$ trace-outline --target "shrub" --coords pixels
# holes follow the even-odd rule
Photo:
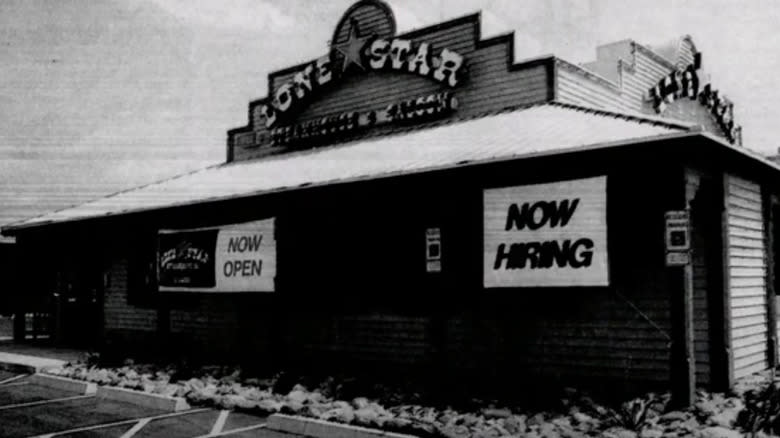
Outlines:
[[[608,409],[605,420],[606,424],[638,432],[642,430],[647,423],[649,418],[649,414],[663,402],[651,393],[647,398],[639,398],[633,399],[621,404],[617,409]]]
[[[96,367],[102,365],[101,357],[100,353],[96,352],[89,352],[84,355],[83,362],[86,364],[87,368]]]
[[[780,390],[774,382],[774,374],[771,379],[763,386],[745,393],[744,397],[745,401],[745,408],[741,411],[737,417],[736,424],[752,437],[756,436],[758,432],[762,432],[776,434],[780,434]]]

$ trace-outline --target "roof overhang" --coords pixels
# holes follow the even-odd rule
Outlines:
[[[21,223],[17,224],[10,224],[2,227],[2,232],[8,236],[14,236],[21,232],[57,224],[65,224],[79,222],[86,220],[106,218],[155,211],[165,208],[171,208],[186,207],[201,204],[227,201],[322,187],[326,186],[351,184],[365,181],[399,177],[425,173],[487,165],[504,162],[595,151],[623,148],[643,144],[695,137],[707,138],[727,147],[727,143],[718,141],[716,137],[697,132],[683,132],[670,134],[638,138],[627,141],[602,143],[553,151],[541,151],[518,156],[460,162],[453,165],[439,166],[413,171],[401,171],[385,173],[381,175],[346,178],[335,181],[309,184],[297,187],[289,187],[245,193],[240,195],[205,198],[197,201],[173,203],[169,204],[164,207],[142,208],[117,213],[53,221],[40,221],[30,224]]]
[[[122,193],[58,213],[53,213],[2,227],[2,232],[9,236],[58,224],[69,224],[84,221],[241,199],[326,186],[349,184],[363,181],[383,179],[512,161],[587,152],[628,148],[638,145],[691,138],[699,138],[722,147],[730,153],[736,153],[758,163],[767,170],[780,176],[780,166],[747,149],[735,146],[713,135],[692,127],[668,121],[644,118],[640,121],[647,126],[637,130],[629,129],[626,133],[643,133],[647,135],[630,135],[613,139],[609,135],[593,136],[602,140],[568,144],[562,141],[555,147],[527,150],[515,144],[525,141],[517,135],[509,144],[495,145],[495,150],[487,149],[491,153],[452,155],[448,146],[434,145],[434,149],[440,154],[447,154],[448,161],[442,161],[440,156],[429,157],[420,154],[418,161],[428,157],[430,162],[403,162],[394,167],[389,165],[369,165],[343,177],[333,178],[327,177],[340,174],[335,171],[287,180],[298,184],[267,184],[266,180],[261,181],[266,186],[220,193],[204,194],[195,198],[173,200],[169,202],[146,205],[141,202],[132,205],[134,191],[141,194],[148,186]],[[305,152],[298,156],[281,156],[257,162],[238,163],[207,168],[202,171],[205,175],[216,172],[229,172],[244,166],[251,166],[236,173],[236,178],[245,175],[252,175],[253,167],[270,172],[269,180],[277,173],[289,172],[289,163],[279,169],[274,169],[274,164],[297,160],[308,165],[319,156],[323,159],[343,160],[350,153],[350,149],[338,153],[323,149],[315,152]],[[366,140],[355,145],[337,146],[333,150],[358,146],[355,152],[364,154],[371,151],[370,146],[382,151],[382,147],[399,146],[403,152],[409,143],[424,148],[415,142],[418,138],[404,136],[417,134],[405,134],[400,136]],[[586,111],[593,117],[606,117],[612,119],[627,119],[621,123],[636,123],[636,115],[619,114],[590,109],[574,108],[568,105],[559,105],[557,110]],[[548,135],[548,131],[530,132],[529,143],[546,141],[551,143],[556,139],[540,138],[541,134]],[[111,208],[111,203],[104,200],[119,199],[123,196],[130,200],[127,208]],[[198,177],[196,173],[171,179],[174,190],[177,178],[193,177],[196,182]],[[437,130],[455,129],[460,123],[433,128]],[[679,142],[679,147],[700,142]],[[576,132],[567,134],[561,138],[576,137]],[[454,150],[464,145],[453,145]],[[669,126],[655,126],[665,123]],[[615,125],[621,129],[625,125]],[[206,178],[205,183],[213,181]],[[186,180],[178,184],[187,184]]]

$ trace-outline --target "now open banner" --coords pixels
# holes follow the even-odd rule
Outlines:
[[[484,270],[483,283],[486,288],[502,287],[577,286],[605,286],[609,284],[608,270],[606,207],[606,176],[592,178],[532,185],[488,189],[484,191]]]
[[[221,292],[273,292],[276,269],[276,244],[274,236],[274,218],[264,220],[223,226],[219,227],[183,230],[160,230],[158,236],[158,283],[160,291]]]

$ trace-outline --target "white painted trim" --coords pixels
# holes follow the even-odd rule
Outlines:
[[[226,410],[221,410],[210,432],[211,435],[219,434],[223,431],[226,421],[230,411]]]
[[[259,424],[236,429],[232,429],[218,434],[212,434],[204,435],[194,438],[213,438],[225,436],[244,432],[254,430],[266,428],[266,423]]]
[[[152,420],[149,418],[144,418],[139,421],[130,429],[123,434],[120,438],[131,438],[150,422]]]
[[[97,397],[115,401],[129,403],[144,407],[162,410],[170,412],[176,412],[188,410],[190,407],[186,400],[182,397],[171,397],[159,394],[155,394],[132,390],[125,388],[102,386],[97,388]]]
[[[0,406],[0,410],[6,410],[25,407],[29,407],[48,404],[53,403],[76,400],[95,397],[92,394],[90,395],[82,395],[60,398],[47,400],[43,400],[34,402],[19,403],[8,405]]]
[[[22,374],[0,381],[0,385],[5,385],[12,382],[20,379],[24,377],[28,376],[28,374]]]
[[[97,384],[93,382],[88,382],[83,380],[79,380],[52,375],[37,373],[30,376],[30,383],[44,387],[65,391],[73,392],[85,395],[95,394],[97,390]]]
[[[57,436],[74,433],[112,427],[135,423],[141,419],[136,418],[134,419],[122,420],[109,423],[100,424],[81,427],[37,436],[32,438],[51,438]],[[155,420],[187,415],[209,411],[209,408],[199,408],[190,410],[164,414],[150,417],[146,417],[151,421]]]
[[[269,430],[273,430],[295,436],[306,436],[316,438],[348,437],[361,438],[417,438],[411,435],[385,431],[380,429],[369,428],[333,422],[294,415],[278,414],[273,414],[268,418]]]
[[[29,385],[31,383],[29,382],[13,382],[15,383],[11,383],[7,384],[1,386],[4,388],[9,387],[13,387],[25,385]]]

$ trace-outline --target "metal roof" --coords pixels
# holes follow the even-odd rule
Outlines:
[[[689,131],[689,125],[651,117],[598,110],[561,104],[547,104],[394,135],[364,139],[355,142],[211,167],[119,193],[80,205],[8,225],[2,229],[8,231],[57,223],[249,196],[304,187],[414,173],[480,162],[559,153],[582,149],[636,142]]]

